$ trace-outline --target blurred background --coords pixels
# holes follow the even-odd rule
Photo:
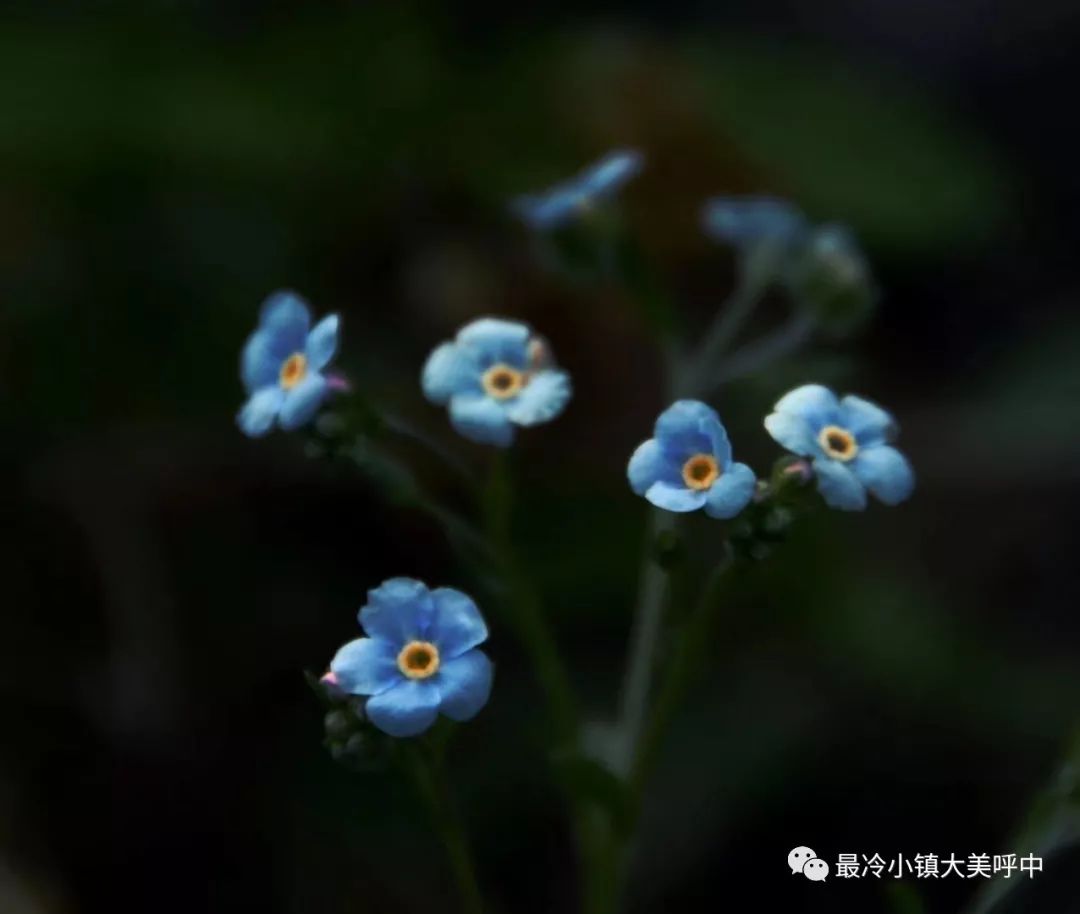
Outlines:
[[[876,318],[855,340],[823,340],[764,375],[728,387],[717,401],[740,457],[763,472],[778,453],[760,419],[789,386],[815,379],[887,404],[899,418],[920,486],[910,504],[854,516],[820,512],[726,596],[723,627],[649,787],[631,878],[631,911],[754,909],[915,914],[971,910],[975,879],[804,881],[784,866],[789,849],[806,844],[834,863],[838,854],[1029,853],[1018,832],[1041,795],[1034,827],[1049,843],[1045,870],[996,911],[1080,912],[1080,793],[1068,746],[1080,709],[1080,580],[1077,571],[1080,357],[1076,259],[1080,148],[1062,94],[1076,72],[1080,14],[1069,0],[717,3],[545,4],[542,10],[419,2],[39,3],[5,4],[0,30],[0,453],[5,533],[0,661],[0,910],[7,914],[115,911],[407,912],[456,909],[443,855],[421,807],[400,783],[340,769],[322,748],[322,712],[302,679],[357,633],[355,614],[368,588],[395,574],[470,588],[438,526],[389,504],[365,477],[306,459],[296,436],[247,441],[236,430],[238,353],[266,293],[287,285],[343,319],[343,367],[357,385],[482,468],[488,454],[458,438],[418,391],[418,369],[430,348],[472,317],[494,313],[533,322],[575,377],[576,397],[560,421],[522,436],[514,458],[522,484],[514,529],[591,717],[611,716],[634,601],[647,507],[625,485],[624,463],[661,408],[658,356],[647,326],[614,288],[570,288],[541,271],[505,208],[509,195],[550,185],[616,145],[642,148],[650,166],[623,196],[628,217],[678,295],[688,332],[704,326],[734,283],[734,255],[701,237],[697,211],[708,194],[765,192],[792,197],[814,218],[851,224],[874,265],[883,294]],[[500,668],[493,701],[457,738],[451,762],[493,911],[573,911],[577,881],[570,830],[536,733],[538,692],[512,638],[496,627],[489,647]],[[453,476],[430,457],[415,455],[424,484],[453,500]]]

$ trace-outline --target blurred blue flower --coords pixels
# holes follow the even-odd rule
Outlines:
[[[474,717],[488,702],[493,678],[493,665],[484,653],[476,649],[489,636],[486,624],[472,599],[458,590],[446,588],[429,589],[420,581],[404,577],[390,579],[368,593],[368,600],[359,613],[359,620],[367,636],[345,644],[332,659],[330,670],[336,687],[349,694],[368,696],[365,715],[381,731],[396,737],[416,736],[429,728],[440,713],[458,722]]]
[[[733,462],[731,447],[724,427],[715,411],[703,402],[680,399],[663,412],[657,420],[653,438],[640,445],[630,459],[627,472],[632,490],[657,506],[673,512],[689,512],[703,507],[709,516],[724,519],[735,517],[753,497],[756,479],[748,465]]]
[[[742,250],[749,250],[761,244],[794,248],[806,239],[809,227],[806,217],[788,201],[765,197],[733,197],[714,197],[703,204],[702,223],[705,233],[716,241],[732,245]]]
[[[323,372],[337,350],[339,319],[335,314],[326,316],[312,329],[310,311],[305,301],[292,291],[280,291],[268,296],[261,309],[258,326],[244,346],[241,361],[241,377],[249,398],[237,416],[238,426],[249,437],[260,437],[270,431],[276,421],[283,430],[294,430],[310,421],[324,401],[331,385]]]
[[[558,228],[572,221],[598,203],[611,197],[628,181],[640,172],[644,164],[642,153],[632,150],[618,150],[610,153],[572,178],[541,193],[521,196],[512,201],[512,210],[532,228],[544,231]]]
[[[765,427],[777,442],[794,453],[811,459],[819,490],[829,506],[845,510],[862,510],[866,506],[868,490],[885,504],[894,505],[911,496],[915,482],[912,468],[904,456],[888,443],[896,436],[897,428],[891,415],[873,403],[851,395],[839,399],[828,389],[820,385],[805,385],[789,392],[777,402],[772,413],[765,420]]]
[[[454,341],[441,344],[430,355],[422,371],[422,386],[427,399],[438,405],[448,405],[451,423],[460,434],[473,441],[505,447],[513,441],[515,426],[531,426],[551,420],[562,412],[572,393],[569,375],[553,366],[551,352],[546,342],[522,323],[492,318],[482,318],[468,324],[459,331]]]

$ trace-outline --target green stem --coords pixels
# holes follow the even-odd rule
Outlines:
[[[693,361],[678,380],[676,393],[681,396],[700,396],[708,390],[710,377],[755,310],[765,290],[775,273],[779,252],[770,245],[763,245],[744,259],[738,284],[716,314]]]
[[[379,417],[386,429],[402,438],[413,442],[423,447],[442,463],[455,472],[471,492],[478,491],[478,482],[475,474],[466,463],[439,441],[401,417],[391,413],[382,412]]]
[[[568,751],[578,753],[579,725],[576,699],[556,643],[547,624],[540,599],[531,585],[514,550],[511,532],[512,488],[506,455],[501,452],[494,455],[484,502],[485,527],[497,566],[506,585],[510,611],[505,613],[528,655],[546,700],[557,746]],[[609,839],[611,825],[604,813],[585,798],[568,789],[567,794],[581,856],[583,875],[583,907],[585,914],[614,914],[618,868],[617,848]]]
[[[506,614],[527,653],[547,701],[555,734],[560,745],[565,748],[576,748],[578,733],[578,720],[576,700],[557,645],[546,621],[541,600],[532,586],[514,549],[511,531],[512,489],[505,453],[500,451],[494,457],[489,482],[485,496],[484,512],[488,543],[507,589],[506,597],[511,611]]]
[[[635,797],[640,797],[656,760],[664,735],[678,708],[701,658],[709,646],[708,632],[713,622],[712,610],[733,561],[730,550],[721,562],[715,566],[701,592],[697,604],[676,638],[673,655],[646,727],[636,748],[630,779],[631,787]]]
[[[583,876],[582,897],[582,914],[613,914],[617,911],[620,891],[621,863],[623,844],[619,836],[615,834],[610,819],[599,808],[580,805],[577,810],[578,840],[581,851]]]
[[[399,744],[405,766],[424,802],[428,805],[435,826],[444,845],[459,894],[463,914],[483,914],[484,907],[474,865],[462,823],[446,779],[441,759],[428,754],[414,740],[404,740]]]
[[[1030,853],[1046,858],[1057,849],[1074,844],[1080,837],[1080,723],[1075,728],[1067,744],[1065,754],[1053,776],[1034,799],[1024,822],[1008,844],[1021,854]],[[966,910],[971,914],[989,914],[1000,906],[1006,909],[1005,899],[1025,882],[998,878],[983,884]]]
[[[630,649],[621,694],[617,747],[617,754],[614,760],[616,773],[623,776],[629,774],[644,721],[655,662],[663,611],[668,588],[668,573],[658,564],[652,554],[657,539],[662,533],[675,529],[675,515],[655,508],[651,513],[646,540],[646,557],[639,585],[637,605],[630,640]]]
[[[707,383],[709,387],[714,388],[757,372],[801,348],[811,339],[815,325],[813,318],[804,312],[794,314],[782,327],[772,333],[750,342],[736,350],[724,359],[720,368]]]

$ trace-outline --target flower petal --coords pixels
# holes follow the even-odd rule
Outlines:
[[[456,339],[459,344],[467,349],[476,359],[481,369],[497,363],[503,363],[519,369],[527,368],[527,346],[531,330],[523,323],[488,317],[475,320],[459,330]]]
[[[840,401],[841,409],[842,425],[854,434],[859,445],[872,445],[893,439],[896,432],[896,424],[892,415],[874,403],[853,395],[847,395]]]
[[[404,678],[397,664],[397,648],[388,641],[374,638],[361,638],[349,642],[340,649],[331,662],[330,668],[342,690],[351,694],[362,695],[376,695],[392,687]]]
[[[762,242],[775,243],[791,243],[802,237],[807,228],[806,219],[793,205],[783,200],[764,197],[719,197],[707,201],[702,210],[702,223],[705,233],[715,240],[740,246],[756,245]]]
[[[369,699],[366,705],[366,716],[377,728],[394,737],[408,737],[417,735],[428,729],[436,719],[441,698],[440,690],[434,679],[420,680],[403,679],[399,684]]]
[[[822,385],[808,384],[792,390],[780,399],[774,406],[774,412],[794,414],[806,420],[812,434],[816,435],[824,425],[839,423],[841,416],[840,407],[834,393]]]
[[[303,351],[310,324],[310,311],[304,299],[291,290],[283,290],[271,294],[264,302],[260,310],[259,329],[268,333],[275,350],[284,358],[293,353]]]
[[[713,441],[710,433],[715,427],[712,423],[719,423],[719,418],[715,411],[705,403],[694,400],[678,400],[661,413],[655,424],[655,435],[664,449],[674,459],[684,459],[695,453],[712,453]]]
[[[286,430],[294,430],[304,425],[312,419],[325,399],[328,389],[328,382],[322,374],[310,373],[292,389],[286,392],[279,419],[280,426]]]
[[[241,357],[241,378],[247,393],[252,394],[262,388],[278,383],[282,363],[289,353],[281,354],[274,347],[270,335],[264,330],[258,330],[247,339]]]
[[[655,482],[662,481],[675,485],[681,482],[680,468],[666,453],[656,439],[649,439],[638,446],[631,457],[627,469],[627,474],[632,490],[639,495],[644,495]]]
[[[644,165],[644,157],[638,150],[617,150],[610,152],[583,172],[577,182],[583,193],[593,196],[606,196],[612,194],[628,181],[640,173]]]
[[[466,594],[453,588],[441,587],[430,592],[435,611],[426,637],[438,647],[443,660],[458,657],[485,641],[488,636],[488,628],[475,602]]]
[[[781,446],[794,453],[803,456],[812,456],[820,453],[820,447],[807,421],[800,415],[788,412],[775,412],[765,418],[764,425],[768,432]]]
[[[708,491],[705,506],[705,513],[714,518],[727,519],[734,517],[743,510],[753,497],[757,477],[748,465],[732,462]]]
[[[556,228],[567,222],[580,212],[584,201],[580,193],[563,189],[543,194],[517,196],[511,203],[511,211],[531,227],[537,230],[544,231]]]
[[[513,441],[514,430],[504,407],[484,394],[457,394],[450,400],[450,419],[453,426],[461,435],[475,442],[506,447]]]
[[[540,230],[555,229],[581,215],[596,200],[613,196],[624,184],[640,172],[644,163],[644,156],[636,150],[616,150],[609,153],[571,178],[554,186],[542,193],[519,196],[511,204],[512,211],[534,228]]]
[[[378,588],[369,590],[366,603],[359,612],[359,620],[364,630],[369,636],[387,641],[399,650],[408,642],[414,640],[425,640],[434,615],[434,604],[427,586],[420,581],[412,578],[399,577],[385,580]]]
[[[699,509],[706,503],[707,495],[707,490],[694,491],[684,486],[676,485],[662,481],[657,481],[645,493],[645,497],[650,503],[669,511],[683,513]]]
[[[568,373],[558,370],[545,370],[533,375],[517,397],[507,405],[506,414],[511,421],[523,426],[531,426],[551,420],[561,413],[572,395],[572,389]]]
[[[493,665],[487,656],[479,650],[473,650],[441,664],[438,676],[438,687],[441,694],[440,712],[458,722],[470,720],[488,703],[493,680]]]
[[[266,387],[254,393],[241,409],[237,417],[237,422],[242,432],[250,437],[260,437],[264,435],[271,429],[284,400],[284,394],[277,385]]]
[[[716,458],[720,467],[725,468],[731,464],[732,458],[732,448],[725,428],[718,415],[714,418],[706,419],[702,421],[702,429],[709,437],[712,455]]]
[[[864,510],[867,501],[865,487],[846,464],[824,457],[819,457],[812,462],[817,479],[817,487],[828,505],[841,510]]]
[[[428,400],[439,405],[444,405],[456,393],[480,393],[480,370],[477,364],[461,346],[451,342],[447,342],[438,346],[429,356],[422,371],[421,382],[423,391]]]
[[[851,464],[853,472],[864,485],[879,499],[887,505],[895,505],[905,500],[912,494],[915,484],[914,473],[907,459],[895,448],[884,444],[861,449]]]
[[[309,371],[318,372],[327,366],[336,353],[339,341],[339,326],[340,322],[338,314],[331,314],[323,318],[311,331],[307,337],[305,349]]]

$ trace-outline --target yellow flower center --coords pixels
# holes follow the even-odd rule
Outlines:
[[[436,646],[430,642],[420,641],[412,641],[405,646],[398,655],[397,661],[400,671],[407,677],[411,679],[425,679],[433,675],[438,671],[440,664],[439,652]]]
[[[296,386],[307,375],[307,361],[304,355],[298,352],[288,357],[282,365],[279,377],[280,386],[287,390]]]
[[[712,455],[702,453],[690,457],[684,464],[682,470],[682,477],[687,487],[696,490],[702,490],[710,488],[721,474],[717,461]]]
[[[818,437],[819,444],[828,457],[845,462],[852,460],[857,454],[859,449],[854,436],[850,431],[837,426],[830,425],[823,428]]]
[[[506,399],[517,395],[526,382],[524,373],[505,364],[499,363],[488,369],[482,377],[482,385],[487,394],[497,399]]]

